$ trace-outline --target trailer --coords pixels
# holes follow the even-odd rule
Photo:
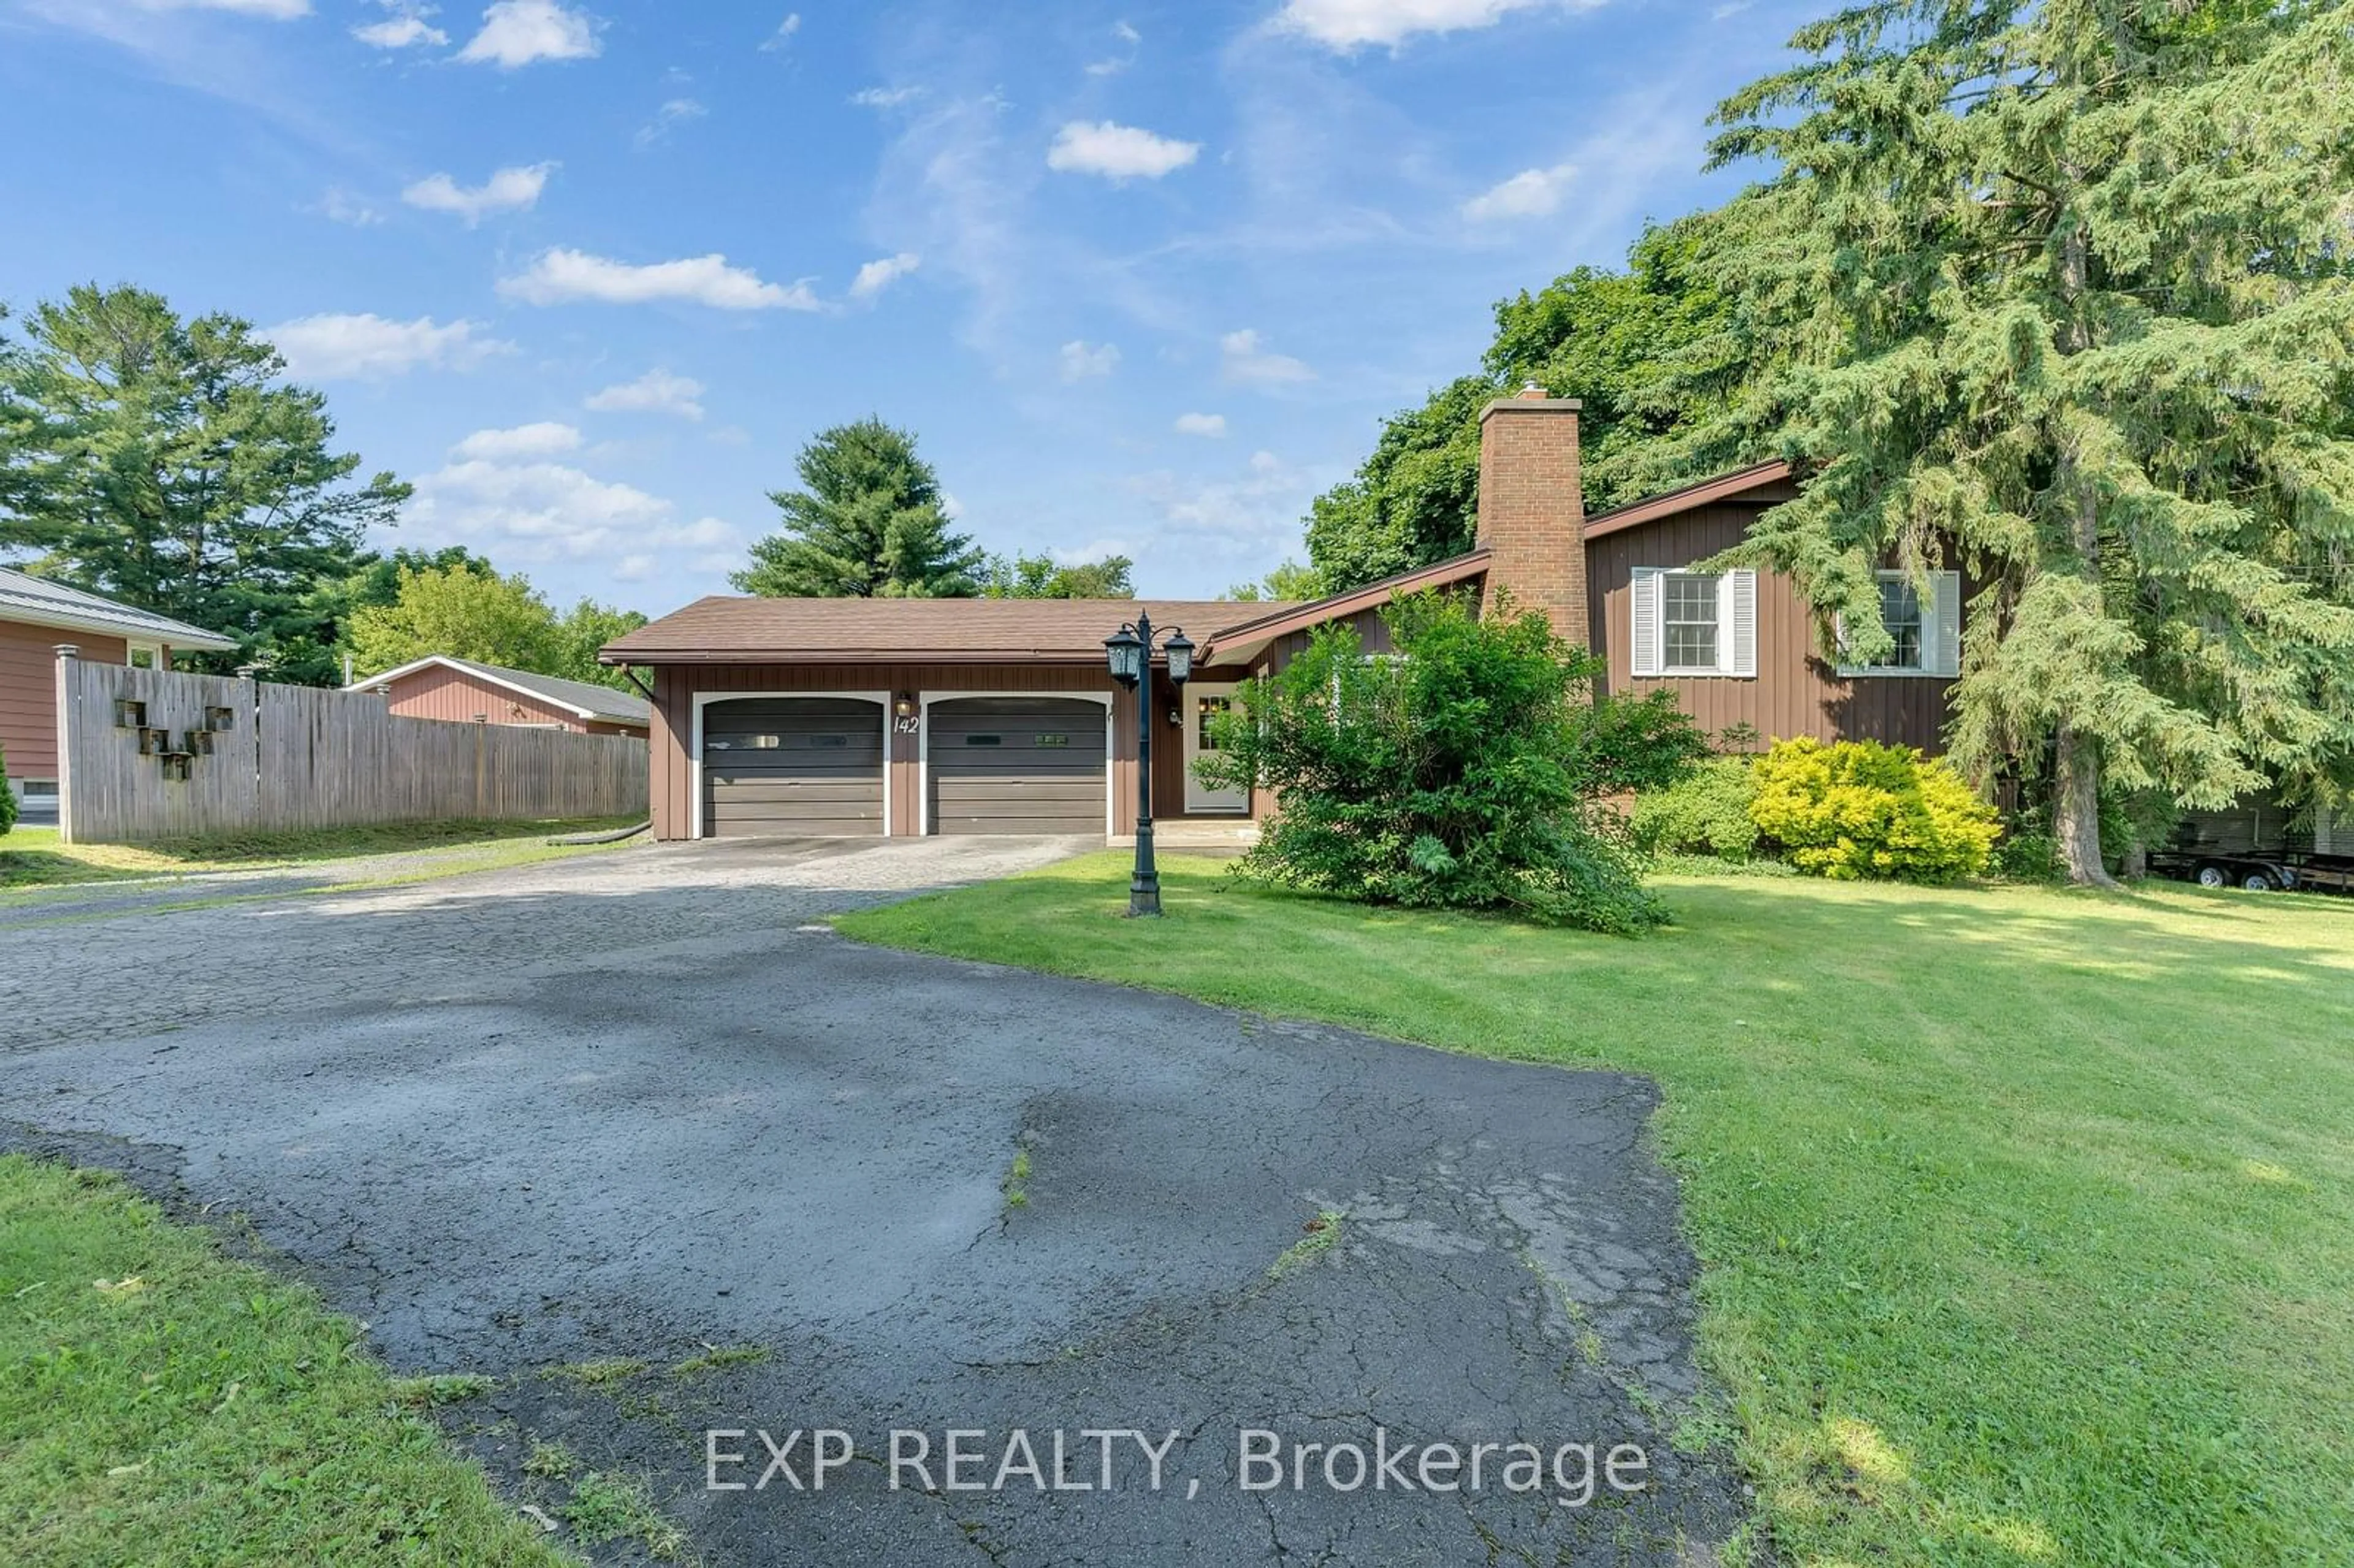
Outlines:
[[[2344,895],[2354,894],[2354,856],[2288,850],[2264,851],[2207,848],[2152,852],[2147,860],[2152,873],[2212,888],[2238,887],[2252,891],[2292,890]]]

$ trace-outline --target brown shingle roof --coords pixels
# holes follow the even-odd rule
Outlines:
[[[1733,498],[1747,491],[1794,477],[1790,464],[1777,460],[1720,474],[1586,518],[1582,536],[1589,540]]]
[[[1141,610],[1149,612],[1158,631],[1182,626],[1197,644],[1246,616],[1256,619],[1290,608],[1287,605],[1215,600],[1053,599],[766,599],[713,595],[609,643],[599,655],[604,663],[786,662],[886,659],[931,662],[1014,660],[1055,662],[1102,661],[1104,639]]]

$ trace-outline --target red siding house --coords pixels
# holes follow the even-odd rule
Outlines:
[[[26,822],[53,821],[58,785],[56,651],[60,644],[72,644],[82,662],[167,668],[175,652],[229,652],[239,646],[232,639],[17,570],[0,567],[0,753],[5,753],[6,788],[18,796]]]
[[[651,705],[642,697],[598,684],[543,675],[434,654],[355,683],[347,689],[384,694],[395,716],[565,729],[578,733],[646,736],[651,724]]]
[[[1610,691],[1670,690],[1706,728],[1751,725],[1762,737],[1877,738],[1936,748],[1957,658],[1963,595],[1957,577],[1936,575],[1925,595],[1903,573],[1883,579],[1882,610],[1901,646],[1886,666],[1844,669],[1819,653],[1813,619],[1788,581],[1767,572],[1699,573],[1691,568],[1740,538],[1756,514],[1796,493],[1784,465],[1758,466],[1587,519],[1579,492],[1578,403],[1532,390],[1484,409],[1478,538],[1464,556],[1310,604],[1246,604],[1221,601],[705,599],[610,643],[602,661],[651,670],[652,798],[656,833],[666,840],[762,832],[894,836],[941,833],[1132,833],[1139,791],[1137,695],[1109,679],[1102,641],[1143,609],[1161,630],[1182,626],[1198,648],[1193,679],[1180,689],[1158,662],[1141,697],[1150,720],[1153,817],[1246,826],[1273,806],[1268,797],[1204,791],[1188,766],[1210,743],[1205,725],[1242,680],[1282,667],[1319,626],[1352,620],[1374,652],[1387,646],[1379,613],[1394,593],[1436,588],[1544,610],[1558,633],[1603,655]]]

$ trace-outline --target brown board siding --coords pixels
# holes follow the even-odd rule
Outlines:
[[[551,726],[583,733],[586,727],[576,713],[544,700],[501,686],[467,673],[436,664],[394,680],[387,705],[395,716],[457,722],[474,722],[478,717],[493,724],[534,726]],[[637,733],[632,731],[608,729],[600,733]]]
[[[20,622],[0,621],[0,747],[8,779],[58,779],[56,646],[62,643],[75,644],[87,662],[122,665],[128,656],[124,639]]]
[[[1952,680],[1923,676],[1843,677],[1818,652],[1814,616],[1786,577],[1761,571],[1757,583],[1756,677],[1634,677],[1631,673],[1631,578],[1635,567],[1679,567],[1702,560],[1740,542],[1762,504],[1719,504],[1591,540],[1588,545],[1590,620],[1606,663],[1606,690],[1638,695],[1658,689],[1670,690],[1701,727],[1712,733],[1739,723],[1753,726],[1765,742],[1807,735],[1823,739],[1872,739],[1942,752]]]
[[[695,694],[827,693],[889,694],[893,699],[950,692],[1100,694],[1116,691],[1106,670],[1075,663],[863,663],[662,665],[652,673],[655,696],[652,737],[652,803],[657,838],[683,840],[693,833],[693,773],[690,751]],[[919,735],[893,718],[889,749],[889,834],[912,837],[920,832],[921,782]],[[1131,831],[1134,810],[1135,699],[1118,692],[1113,724],[1114,814],[1121,832]]]

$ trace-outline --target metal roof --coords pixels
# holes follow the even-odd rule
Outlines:
[[[195,626],[14,568],[0,567],[0,620],[96,634],[160,641],[177,651],[230,652],[239,646],[236,641]]]

